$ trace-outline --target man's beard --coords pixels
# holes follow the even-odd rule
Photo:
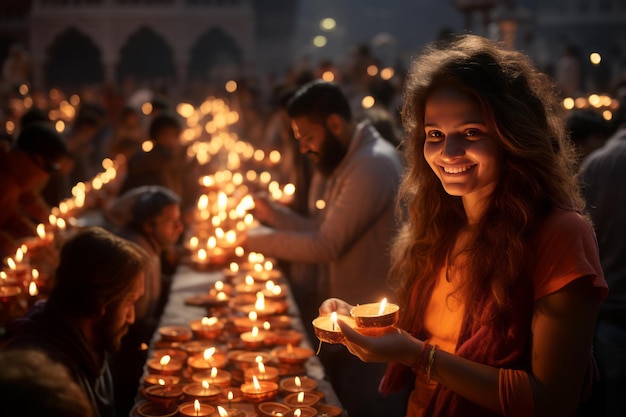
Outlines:
[[[126,322],[121,328],[116,325],[113,315],[109,315],[107,312],[97,325],[96,333],[98,338],[98,346],[109,352],[118,352],[121,347],[121,343],[123,336],[129,331],[129,326]]]
[[[332,174],[342,161],[345,156],[347,151],[341,143],[336,135],[333,134],[329,129],[325,127],[325,137],[320,148],[319,153],[317,153],[317,158],[316,165],[321,174],[326,177],[332,176]]]

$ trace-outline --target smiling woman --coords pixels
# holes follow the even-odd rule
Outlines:
[[[407,416],[574,416],[592,365],[591,345],[598,306],[608,290],[599,261],[594,232],[584,216],[571,147],[564,130],[564,122],[549,78],[535,70],[526,56],[483,38],[467,34],[446,46],[432,46],[414,63],[406,79],[403,121],[408,134],[404,146],[408,170],[400,189],[400,203],[407,219],[394,246],[391,276],[398,280],[397,292],[401,301],[398,328],[378,337],[365,336],[339,320],[346,347],[363,361],[391,362],[381,385],[382,392],[399,391],[409,380],[413,389],[408,402]],[[351,306],[339,299],[329,299],[320,306],[320,314],[346,314]]]

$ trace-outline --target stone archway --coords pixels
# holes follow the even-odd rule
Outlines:
[[[197,39],[190,52],[190,58],[188,70],[188,78],[193,82],[209,83],[217,81],[221,81],[225,74],[239,68],[242,62],[242,51],[234,39],[224,31],[218,28],[211,28]]]
[[[131,79],[135,82],[141,82],[145,81],[151,84],[171,83],[176,77],[176,74],[172,49],[161,36],[149,27],[145,26],[139,29],[129,37],[120,51],[120,58],[116,74],[116,79],[121,82]]]
[[[89,84],[101,83],[104,78],[104,70],[101,57],[101,51],[90,38],[75,28],[70,27],[58,35],[48,48],[45,69],[45,79],[48,87],[58,87],[70,91]]]

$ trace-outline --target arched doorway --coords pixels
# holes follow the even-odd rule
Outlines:
[[[159,86],[172,83],[176,76],[172,50],[162,37],[149,27],[142,27],[129,37],[127,41],[120,51],[120,60],[117,70],[117,80],[121,82],[127,82],[129,79],[136,83],[142,84],[147,82],[151,86]]]
[[[222,30],[217,28],[212,28],[199,37],[191,50],[188,74],[191,81],[196,83],[198,82],[202,83],[221,82],[226,75],[239,67],[242,60],[242,51],[233,38]]]
[[[48,87],[57,87],[67,91],[74,90],[89,84],[100,83],[104,80],[104,71],[101,58],[101,52],[91,39],[75,28],[68,28],[58,36],[49,47],[47,53],[48,58],[45,68],[45,79]]]

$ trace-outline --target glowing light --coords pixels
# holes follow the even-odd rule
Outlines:
[[[154,143],[150,140],[147,140],[143,142],[141,146],[143,151],[146,152],[146,153],[151,151],[154,147]]]
[[[29,88],[27,84],[21,84],[19,87],[19,92],[21,95],[25,95],[29,93]]]
[[[148,102],[146,102],[141,106],[141,110],[144,115],[148,115],[152,113],[153,108],[152,104]]]
[[[312,42],[314,46],[320,48],[324,47],[327,43],[327,39],[326,37],[322,35],[317,35],[319,36],[314,37]]]
[[[220,417],[228,417],[228,413],[222,406],[218,405],[217,407],[218,411]],[[229,392],[229,395],[232,395],[232,392]],[[230,402],[233,399],[229,399]]]
[[[199,413],[201,409],[200,403],[197,399],[195,400],[194,401],[194,409],[196,416],[200,414]]]
[[[168,355],[164,355],[160,360],[159,362],[162,367],[163,367],[169,364],[171,360],[171,357]]]
[[[601,53],[594,52],[592,53],[591,53],[589,57],[590,61],[592,64],[597,65],[601,63],[602,58],[600,54]]]
[[[230,93],[232,93],[236,91],[238,87],[237,82],[233,80],[230,80],[226,82],[225,86],[225,90]]]
[[[368,75],[372,76],[372,77],[377,75],[378,73],[378,67],[374,65],[369,65],[366,70]]]
[[[372,107],[375,103],[375,99],[373,97],[368,95],[369,96],[366,96],[362,99],[361,104],[364,109],[368,109]]]
[[[320,29],[328,31],[333,30],[336,26],[336,20],[332,18],[325,18],[320,21]]]
[[[332,82],[335,80],[335,76],[333,72],[331,71],[324,71],[321,76],[322,79],[327,82]]]
[[[315,207],[320,210],[324,209],[326,207],[326,203],[325,200],[320,199],[315,202]]]
[[[380,73],[380,77],[384,80],[389,80],[393,77],[395,73],[394,69],[390,67],[385,67],[387,68],[383,68]]]
[[[387,302],[387,299],[385,298],[384,297],[380,304],[379,309],[378,315],[382,315],[384,313]]]
[[[570,110],[574,108],[575,102],[573,98],[569,97],[568,97],[563,100],[563,105],[565,109]]]
[[[55,130],[60,133],[64,131],[65,129],[65,124],[62,120],[58,120],[55,124]]]
[[[612,120],[613,116],[613,113],[609,110],[604,110],[602,113],[603,118],[607,121],[608,121]]]
[[[253,377],[253,385],[255,389],[255,390],[260,391],[261,389],[261,387],[258,380],[254,374]]]
[[[205,361],[211,361],[216,350],[216,348],[214,347],[210,347],[212,348],[205,349],[203,353],[203,357]]]
[[[15,123],[12,121],[7,121],[5,125],[5,128],[8,134],[12,134],[14,131],[15,127]]]
[[[29,295],[33,297],[37,296],[39,293],[36,283],[33,281],[31,281],[29,285]]]
[[[177,105],[176,109],[177,113],[181,115],[182,117],[187,118],[191,117],[194,114],[195,110],[193,106],[189,103],[182,102]]]

